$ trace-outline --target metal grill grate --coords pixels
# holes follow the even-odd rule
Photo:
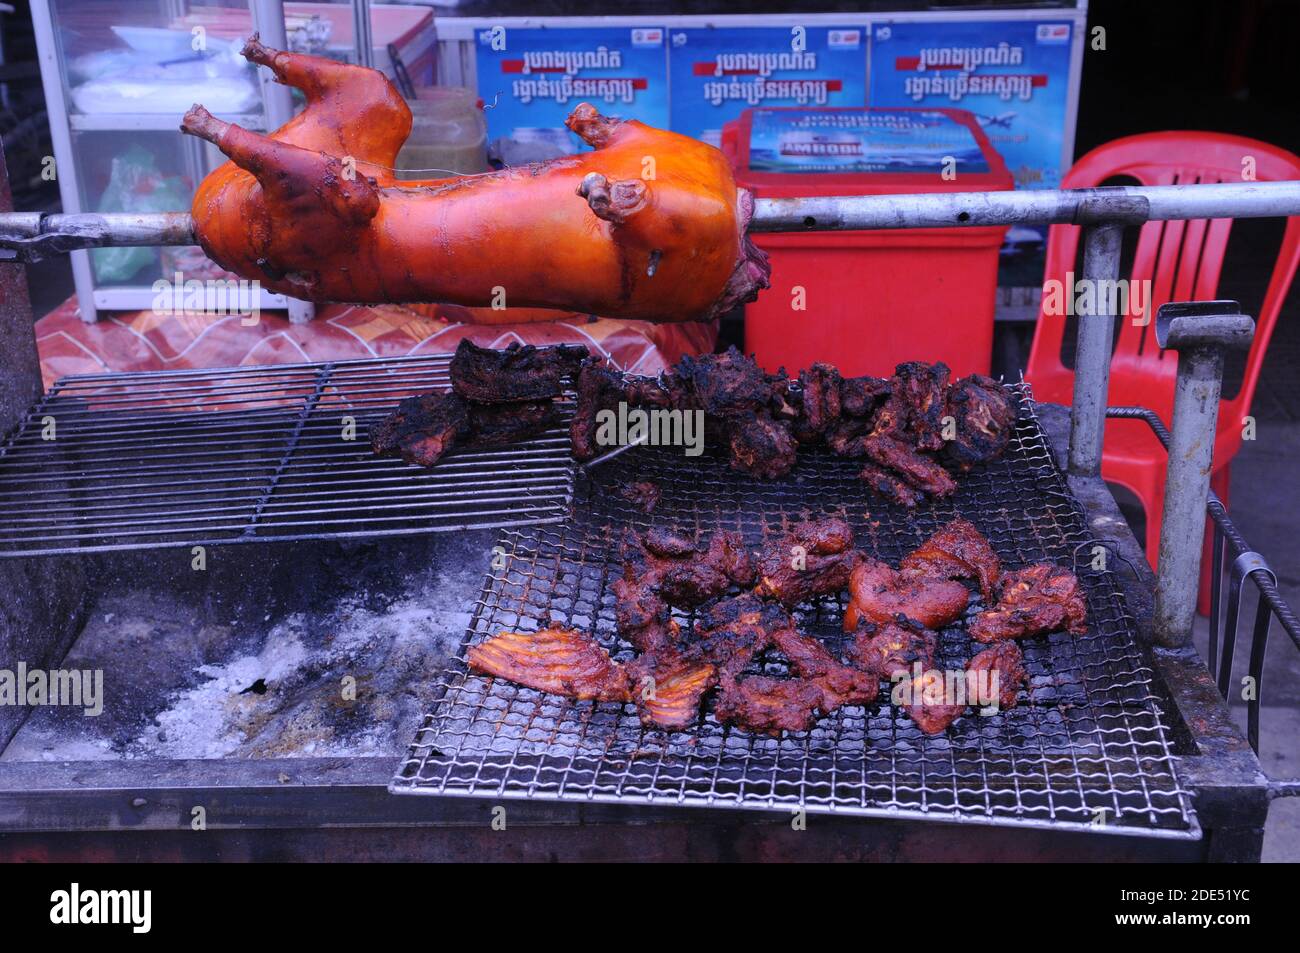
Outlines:
[[[449,386],[449,354],[390,359],[69,377],[60,379],[0,447],[0,557],[192,545],[398,535],[559,521],[572,500],[574,471],[563,427],[504,449],[457,452],[430,470],[372,455],[367,429],[407,396]],[[346,417],[355,420],[355,439],[345,439]]]
[[[599,484],[581,483],[574,517],[560,526],[504,533],[505,566],[489,574],[459,655],[441,677],[434,703],[389,789],[406,793],[814,811],[1197,837],[1200,829],[1178,777],[1148,668],[1134,639],[1134,625],[1111,570],[1093,570],[1092,536],[1052,459],[1022,384],[1020,422],[1006,457],[967,475],[952,500],[908,512],[868,495],[853,461],[807,451],[790,478],[769,483],[738,476],[715,454],[684,461],[673,449],[636,450],[597,470]],[[944,735],[927,737],[883,695],[874,706],[845,707],[821,719],[811,731],[773,739],[722,726],[708,713],[688,732],[643,728],[630,704],[574,702],[467,671],[463,648],[504,629],[536,630],[551,622],[593,630],[619,661],[633,654],[617,636],[610,583],[621,573],[616,546],[622,527],[672,524],[698,530],[739,529],[755,547],[787,519],[838,512],[852,523],[860,547],[894,563],[957,514],[969,518],[987,535],[1009,569],[1044,559],[1075,567],[1089,598],[1090,632],[1081,638],[1060,634],[1024,641],[1029,699],[1007,712],[983,718],[972,710]],[[803,629],[843,654],[842,598],[824,600],[797,613]],[[663,489],[662,502],[649,518],[624,501],[612,488],[633,479],[656,479]],[[977,649],[959,625],[941,633],[939,666],[959,669]],[[760,659],[754,671],[786,675],[785,662],[776,654]]]

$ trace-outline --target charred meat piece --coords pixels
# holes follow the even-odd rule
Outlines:
[[[1005,450],[1016,421],[1016,408],[1006,389],[993,379],[980,375],[971,375],[957,381],[949,390],[947,398],[947,412],[956,422],[956,438],[945,443],[944,458],[963,472],[973,465],[1000,457]]]
[[[765,546],[758,559],[758,585],[756,591],[760,596],[776,599],[788,607],[816,596],[836,593],[847,587],[852,570],[861,556],[853,547],[852,530],[844,520],[834,517],[805,521],[794,525],[781,537]]]
[[[796,464],[797,445],[790,425],[764,412],[743,411],[731,415],[726,422],[725,431],[730,453],[730,464],[733,469],[763,479],[773,479],[789,473]]]
[[[832,451],[841,456],[848,457],[860,457],[865,455],[865,444],[870,435],[870,425],[869,421],[852,418],[843,418],[830,426],[825,433],[825,441]]]
[[[956,491],[957,484],[944,468],[932,459],[917,452],[907,443],[886,435],[873,435],[864,442],[865,455],[878,466],[898,474],[912,487],[937,498],[944,498]]]
[[[873,464],[866,464],[859,475],[869,487],[882,496],[901,506],[909,508],[915,507],[922,497],[920,493],[894,474]]]
[[[399,456],[408,463],[430,468],[471,430],[470,412],[468,404],[454,393],[434,392],[402,400],[394,412],[371,428],[371,443],[373,451],[380,456]]]
[[[542,691],[580,699],[607,701],[627,701],[631,698],[627,674],[589,634],[573,629],[552,627],[535,632],[503,632],[469,648],[466,658],[471,669]]]
[[[1079,635],[1086,632],[1087,608],[1077,578],[1067,570],[1044,562],[1008,574],[1003,577],[1000,598],[996,606],[976,615],[969,627],[970,636],[979,642],[993,642],[1034,636],[1064,629],[1071,634]]]
[[[902,697],[908,699],[905,709],[922,732],[931,735],[941,734],[966,711],[964,700],[949,697],[948,689],[943,672],[936,669],[929,669],[918,678],[905,678],[894,690],[903,693]]]
[[[523,401],[505,405],[492,405],[470,404],[470,442],[475,446],[491,447],[505,445],[531,437],[556,424],[560,415],[550,399],[542,401]]]
[[[781,679],[764,676],[751,676],[740,680],[722,680],[715,707],[714,713],[719,722],[735,726],[751,732],[777,734],[787,731],[803,731],[809,729],[817,719],[817,710],[823,698],[823,689],[810,680],[795,678]]]
[[[1014,641],[1006,641],[997,643],[974,656],[967,664],[967,671],[977,673],[985,680],[977,685],[977,690],[981,692],[981,704],[988,698],[996,691],[998,710],[1008,710],[1016,706],[1019,691],[1024,687],[1027,675],[1022,651]],[[996,675],[996,685],[992,680]]]
[[[993,605],[1001,572],[1001,563],[988,541],[968,520],[958,518],[952,521],[938,531],[917,549],[901,561],[900,569],[935,578],[976,581],[987,604]]]
[[[580,461],[590,460],[602,452],[614,448],[600,446],[597,441],[599,425],[597,417],[602,410],[616,410],[620,401],[624,400],[623,378],[620,373],[595,360],[588,360],[583,363],[578,373],[576,384],[577,394],[575,410],[570,426],[571,448],[574,458]]]
[[[620,634],[640,652],[651,652],[661,647],[675,645],[680,635],[677,623],[671,620],[669,607],[654,588],[644,580],[615,579],[611,587],[615,597],[615,617]]]
[[[863,625],[857,632],[852,652],[853,661],[861,669],[885,680],[912,675],[918,663],[923,672],[933,667],[938,638],[934,632],[909,622],[887,622],[879,626],[869,623]]]
[[[685,608],[693,608],[721,595],[732,585],[744,586],[752,583],[754,576],[752,560],[739,534],[727,531],[716,532],[705,547],[694,540],[664,528],[652,528],[643,536],[631,529],[625,532],[623,550],[625,580],[648,587],[668,604]]]
[[[801,401],[794,431],[801,442],[814,442],[820,439],[827,429],[839,419],[841,412],[841,389],[842,379],[839,370],[830,364],[816,363],[799,375]]]
[[[770,645],[773,631],[793,626],[793,620],[781,607],[761,600],[750,592],[738,596],[721,599],[702,610],[696,628],[696,638],[687,651],[694,657],[704,658],[718,666],[720,678],[736,679],[758,652]]]
[[[674,648],[661,648],[643,654],[625,666],[631,684],[633,701],[643,724],[670,729],[688,728],[697,721],[703,696],[717,684],[717,668],[711,663],[697,659],[691,660]]]
[[[890,380],[868,376],[842,379],[840,390],[841,398],[841,409],[844,416],[855,418],[868,418],[874,413],[878,406],[888,398],[892,392],[893,386]]]
[[[828,713],[846,704],[861,704],[875,700],[879,692],[879,678],[873,674],[839,662],[820,641],[800,633],[793,626],[772,631],[773,642],[790,663],[792,669],[796,675],[816,685],[823,693],[818,705],[822,712]]]
[[[661,500],[661,486],[655,481],[646,480],[633,482],[622,486],[618,492],[621,497],[634,505],[637,509],[646,514],[651,514]]]
[[[775,378],[766,374],[751,357],[744,355],[733,346],[723,355],[684,356],[665,378],[669,393],[675,392],[681,400],[673,405],[686,409],[700,409],[710,416],[728,416],[746,411],[755,412],[771,409],[776,395]],[[670,375],[675,381],[666,381]]]
[[[934,579],[895,570],[883,562],[864,557],[852,572],[850,579],[850,600],[844,615],[845,632],[855,632],[862,621],[882,624],[894,621],[901,615],[928,629],[940,629],[961,617],[967,607],[969,594],[965,586],[959,582],[941,579]]]
[[[893,407],[889,433],[900,433],[895,428],[899,423],[910,436],[909,443],[921,450],[934,451],[943,448],[942,421],[947,412],[946,398],[950,377],[950,369],[943,363],[908,362],[897,366],[887,407]]]
[[[480,347],[463,338],[450,364],[452,390],[463,398],[481,403],[499,403],[553,398],[560,395],[564,378],[575,376],[582,361],[589,356],[587,349],[579,345],[560,345],[542,348],[514,343],[504,350]]]

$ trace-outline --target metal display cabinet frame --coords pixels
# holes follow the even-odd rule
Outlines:
[[[111,832],[128,827],[143,834],[142,843],[181,856],[305,856],[325,846],[393,857],[452,857],[474,848],[483,857],[553,856],[557,853],[626,854],[634,841],[667,856],[687,833],[697,856],[770,856],[773,851],[817,851],[874,860],[932,858],[987,851],[1003,858],[1259,860],[1269,802],[1276,797],[1300,795],[1300,781],[1267,779],[1252,747],[1259,742],[1259,703],[1251,705],[1247,739],[1235,726],[1225,698],[1246,579],[1258,590],[1260,607],[1249,651],[1251,674],[1262,675],[1264,647],[1273,616],[1300,647],[1295,615],[1280,598],[1272,574],[1232,525],[1221,504],[1190,479],[1169,480],[1167,504],[1207,512],[1216,527],[1217,572],[1232,558],[1224,647],[1211,643],[1219,683],[1183,634],[1156,631],[1161,600],[1194,598],[1199,574],[1169,560],[1155,577],[1099,473],[1106,415],[1144,418],[1163,436],[1161,423],[1141,408],[1107,408],[1109,351],[1116,315],[1103,309],[1080,320],[1073,408],[1038,405],[1044,431],[1098,542],[1110,547],[1130,571],[1117,573],[1153,670],[1168,696],[1168,716],[1180,748],[1180,775],[1191,791],[1203,836],[1198,840],[1101,836],[1080,831],[1005,829],[883,818],[828,818],[816,837],[790,840],[785,820],[712,810],[639,809],[630,818],[624,805],[520,804],[511,827],[525,839],[483,836],[492,802],[386,796],[392,762],[386,758],[73,764],[0,763],[0,823],[11,850],[33,849],[51,857],[92,847],[120,849]],[[1048,191],[758,200],[752,227],[755,231],[861,230],[1063,223],[1084,226],[1085,280],[1115,280],[1119,269],[1118,236],[1123,227],[1151,220],[1290,216],[1300,214],[1300,182],[1250,183]],[[193,239],[186,216],[174,213],[156,216],[0,215],[0,260],[21,261],[83,248],[138,244],[186,244]],[[201,843],[186,831],[189,807],[199,802],[222,805],[212,838]],[[1213,427],[1213,413],[1187,414],[1175,411],[1174,447]],[[1201,338],[1166,326],[1162,340],[1172,346],[1205,346],[1219,327],[1212,319]],[[1225,326],[1240,344],[1242,321],[1229,308]],[[5,346],[20,350],[34,345],[11,328]],[[1215,317],[1206,306],[1175,306],[1177,314]],[[1194,530],[1165,520],[1162,535]],[[1193,539],[1167,541],[1200,550],[1200,533]],[[5,427],[25,423],[23,412],[11,413]],[[255,840],[272,829],[275,841]]]
[[[73,144],[73,133],[100,131],[175,131],[180,118],[166,113],[92,115],[75,113],[69,106],[55,19],[56,0],[32,0],[32,16],[55,156],[62,207],[65,213],[89,212],[83,203],[82,167]],[[81,319],[94,324],[100,311],[149,309],[156,298],[150,285],[104,287],[97,283],[89,251],[73,251],[70,257]],[[294,112],[291,88],[276,83],[268,70],[257,70],[264,108],[260,112],[228,117],[230,121],[253,130],[275,129],[289,120]],[[283,0],[248,0],[253,26],[267,44],[276,48],[287,48]],[[186,172],[195,184],[225,159],[214,146],[192,137],[183,137],[182,146]],[[371,66],[370,0],[351,0],[355,36],[359,42],[355,59],[363,65]],[[309,320],[315,312],[311,303],[260,290],[255,304],[261,309],[287,309],[291,320],[298,322]],[[159,0],[160,9],[178,16],[187,6],[187,0]],[[216,292],[205,289],[209,298]]]

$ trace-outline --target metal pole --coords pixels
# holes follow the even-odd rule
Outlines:
[[[1084,224],[1118,217],[1126,221],[1266,217],[1300,215],[1300,181],[1156,186],[1131,186],[1068,190],[1015,191],[836,197],[757,198],[750,232],[778,232],[969,227],[1027,224]]]
[[[1153,220],[1271,217],[1300,215],[1300,181],[1288,181],[1023,192],[958,193],[783,199],[757,199],[751,232],[771,232],[974,227],[1026,224],[1094,224],[1112,222],[1136,223]],[[26,253],[32,242],[20,215],[0,214],[0,249],[18,249]],[[193,244],[192,236],[180,237],[162,224],[179,213],[131,216],[141,228],[151,219],[158,221],[156,241],[141,244]],[[96,216],[43,216],[42,233],[75,228],[74,222]],[[67,246],[61,250],[134,243],[117,241],[110,232],[92,242]]]
[[[1100,293],[1100,289],[1111,286],[1118,277],[1123,225],[1101,224],[1086,228],[1083,234],[1084,256],[1082,280],[1094,289],[1093,299],[1097,304],[1097,313],[1079,316],[1069,450],[1069,472],[1081,476],[1094,476],[1100,473],[1110,365],[1115,323],[1113,307],[1118,297]]]
[[[1248,349],[1255,326],[1235,302],[1170,303],[1161,307],[1156,318],[1156,338],[1160,346],[1179,351],[1173,415],[1159,549],[1158,574],[1152,632],[1157,643],[1166,647],[1181,647],[1190,642],[1197,601],[1202,550],[1225,353],[1228,348]]]

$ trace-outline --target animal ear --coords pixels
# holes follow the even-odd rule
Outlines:
[[[281,142],[216,118],[200,105],[196,105],[184,116],[181,131],[213,143],[238,166],[257,178],[269,210],[291,214],[299,211],[314,215],[323,206],[344,227],[361,227],[374,217],[379,207],[379,191],[375,182],[358,171],[356,163]]]
[[[585,197],[593,213],[602,219],[618,225],[626,223],[629,218],[647,205],[648,187],[644,181],[638,179],[618,180],[611,183],[601,173],[593,172],[586,175],[578,186],[577,195]]]

